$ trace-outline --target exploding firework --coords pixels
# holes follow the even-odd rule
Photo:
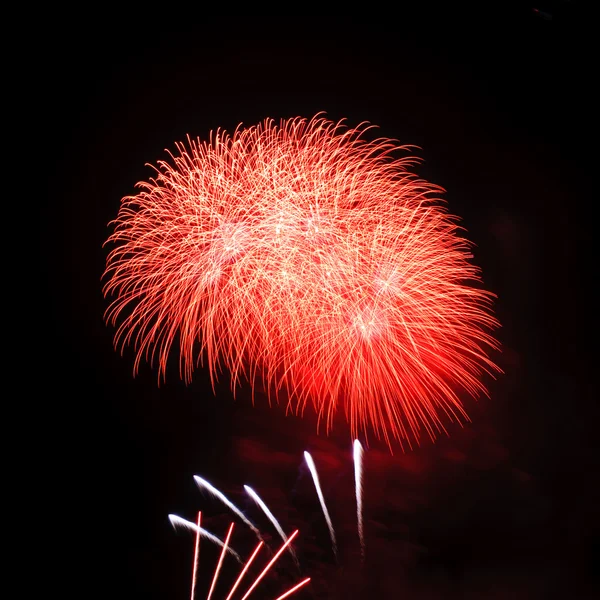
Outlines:
[[[494,295],[481,289],[479,271],[471,262],[470,245],[438,196],[444,190],[413,175],[414,156],[397,157],[411,150],[388,139],[366,140],[367,125],[350,128],[317,115],[310,121],[296,117],[276,125],[272,120],[229,134],[219,130],[206,141],[189,139],[155,167],[155,177],[139,184],[139,194],[124,198],[108,242],[114,245],[107,258],[104,293],[114,297],[105,316],[116,328],[115,345],[135,347],[134,372],[144,359],[158,366],[159,379],[165,378],[168,358],[174,346],[179,346],[180,376],[188,382],[198,364],[206,365],[214,385],[223,369],[229,371],[233,392],[245,380],[253,387],[260,380],[269,394],[300,415],[311,404],[329,432],[336,413],[343,409],[353,436],[370,431],[390,445],[393,439],[411,444],[425,432],[432,439],[445,428],[444,420],[468,420],[460,391],[475,397],[487,393],[481,375],[499,372],[489,353],[498,347],[491,333],[498,325],[491,308]]]

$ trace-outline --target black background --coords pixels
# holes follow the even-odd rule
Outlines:
[[[428,5],[376,16],[251,17],[227,15],[180,21],[186,25],[165,30],[158,12],[153,25],[103,23],[92,18],[81,26],[53,25],[31,39],[38,49],[30,80],[32,112],[38,118],[33,160],[39,162],[40,263],[45,291],[38,349],[30,353],[28,391],[33,387],[41,442],[35,463],[49,478],[37,510],[52,513],[47,532],[58,542],[38,559],[53,568],[46,588],[95,598],[189,598],[193,537],[173,529],[166,516],[172,512],[192,521],[201,508],[207,528],[224,538],[231,516],[218,502],[200,493],[191,476],[202,475],[235,501],[278,543],[268,522],[244,495],[242,484],[253,485],[289,532],[298,527],[301,576],[287,557],[258,598],[275,598],[286,583],[310,575],[314,582],[297,598],[591,598],[598,546],[596,401],[592,354],[595,265],[592,258],[593,185],[595,106],[590,14],[577,2],[541,6],[497,4],[483,8]],[[108,250],[102,246],[122,198],[152,174],[148,167],[187,135],[207,137],[209,130],[255,124],[267,118],[310,117],[321,111],[352,126],[366,120],[378,126],[380,135],[419,146],[419,175],[444,187],[451,212],[461,217],[488,289],[496,293],[502,352],[496,359],[506,374],[489,383],[491,399],[465,402],[473,423],[449,427],[449,437],[392,456],[385,446],[374,441],[365,455],[365,563],[361,566],[356,526],[350,438],[342,418],[330,436],[315,434],[314,416],[286,416],[282,407],[269,408],[260,393],[254,408],[244,387],[234,401],[225,376],[213,396],[206,372],[199,370],[188,387],[179,380],[176,362],[159,388],[156,371],[147,365],[133,378],[133,351],[120,356],[112,347],[113,329],[105,325],[101,278]],[[301,453],[314,453],[338,536],[339,564],[334,562],[328,535]],[[201,548],[199,597],[203,597],[218,553],[206,542]],[[255,542],[245,526],[237,520],[233,545],[247,555]]]

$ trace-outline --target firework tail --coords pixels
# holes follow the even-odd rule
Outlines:
[[[252,563],[263,545],[262,541],[258,543],[258,544],[253,553],[244,566],[240,574],[236,580],[229,593],[226,600],[231,600],[232,597]]]
[[[224,547],[224,542],[214,535],[203,528],[199,527],[194,523],[184,519],[171,513],[168,517],[171,523],[175,528],[180,527],[191,530],[219,546]],[[243,563],[238,553],[228,546],[227,552],[234,556],[238,562]]]
[[[201,513],[199,510],[197,518],[197,527],[195,539],[193,570],[192,576],[191,595],[191,600],[195,600],[195,591],[197,578],[197,574],[199,555],[199,547],[201,523]]]
[[[243,522],[247,524],[262,542],[262,537],[258,529],[242,512],[238,507],[234,504],[221,492],[204,479],[196,475],[194,479],[199,487],[208,491],[234,512],[238,516],[242,519]]]
[[[284,542],[287,542],[288,539],[278,521],[264,502],[260,497],[250,486],[244,485],[244,489],[248,494],[263,511],[275,528]],[[300,565],[296,554],[291,544],[289,547],[289,551],[298,567]]]
[[[365,546],[363,526],[363,491],[362,487],[363,471],[363,450],[362,446],[358,440],[354,440],[353,451],[355,474],[356,505],[357,509],[357,523],[358,533],[361,549],[361,557],[363,562],[365,557]]]
[[[311,578],[310,577],[305,579],[289,590],[277,598],[276,600],[283,600],[291,595],[309,582],[310,582]]]
[[[251,593],[277,560],[279,557],[291,543],[299,532],[296,529],[282,546],[249,588],[246,593],[241,600],[247,600]]]
[[[215,570],[213,578],[209,592],[206,600],[210,600],[216,585],[223,561],[228,544],[234,527],[234,523],[231,523],[223,546],[216,569]]]
[[[337,562],[338,557],[337,552],[337,546],[335,534],[333,526],[325,501],[321,488],[319,479],[315,464],[310,454],[305,450],[304,456],[313,480],[318,498],[320,502],[322,509],[329,531],[331,539],[333,551]]]

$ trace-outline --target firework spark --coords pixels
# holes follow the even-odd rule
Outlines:
[[[258,538],[262,540],[260,532],[256,526],[249,520],[237,506],[233,503],[220,491],[200,476],[194,476],[194,480],[195,480],[200,489],[205,489],[217,498],[243,520],[252,530],[256,534]]]
[[[310,454],[305,450],[304,456],[313,480],[318,498],[328,527],[331,539],[333,551],[337,561],[337,546],[335,534],[333,526],[325,501],[321,488],[319,479],[315,464]]]
[[[246,600],[255,588],[267,573],[273,565],[278,559],[284,551],[291,543],[298,534],[298,530],[295,530],[290,536],[263,570],[258,576],[255,581],[250,587],[242,598],[241,600]]]
[[[286,592],[277,598],[276,600],[283,600],[288,597],[299,589],[305,585],[310,582],[311,578],[307,578],[302,581]]]
[[[222,548],[225,546],[224,542],[218,538],[218,537],[192,522],[171,513],[168,517],[174,528],[181,527],[191,530],[214,543]],[[241,559],[238,553],[228,546],[227,550],[231,555],[235,557],[237,561],[241,563]]]
[[[238,555],[229,548],[229,543],[235,524],[231,522],[225,541],[221,541],[210,533],[208,538],[222,546],[222,550],[214,571],[207,597],[210,600],[215,590],[221,569],[227,552],[231,552],[241,562]],[[298,534],[298,529],[288,537],[284,534],[286,541],[249,587],[242,599],[246,600],[277,561]],[[191,600],[195,600],[196,574],[198,559],[198,537],[205,534],[202,529],[192,523],[174,515],[169,516],[173,525],[179,525],[196,530],[197,535],[194,554],[194,561]],[[243,566],[242,570],[227,595],[226,600],[230,600],[242,581],[244,577],[263,545],[261,540],[252,554]],[[309,576],[279,596],[276,600],[283,600],[311,581]],[[200,522],[200,513],[197,521]]]
[[[223,561],[229,542],[234,527],[234,523],[231,523],[219,558],[219,560],[216,568],[214,574],[210,589],[206,600],[210,600],[216,585]]]
[[[284,542],[288,542],[288,539],[280,524],[268,507],[255,491],[250,486],[244,485],[245,490],[261,509],[273,525]],[[289,546],[289,550],[297,565],[299,564],[295,553],[292,546]]]
[[[355,487],[356,497],[357,519],[358,534],[361,547],[361,553],[363,560],[365,553],[365,547],[363,521],[363,502],[362,498],[363,494],[363,487],[362,483],[363,479],[363,450],[362,446],[358,440],[354,440],[353,452],[355,471]]]
[[[363,124],[353,129],[318,115],[309,121],[296,117],[276,125],[272,120],[229,134],[219,130],[206,141],[189,139],[155,167],[155,177],[139,184],[139,194],[125,197],[107,242],[115,245],[107,257],[104,293],[114,297],[106,312],[106,320],[116,326],[115,344],[122,349],[131,343],[135,347],[134,373],[144,359],[158,366],[158,379],[166,377],[168,356],[178,340],[180,376],[189,382],[199,361],[207,366],[213,385],[222,369],[229,371],[233,392],[246,379],[254,390],[259,378],[271,395],[284,398],[289,408],[300,414],[311,404],[329,432],[337,411],[343,410],[354,438],[371,430],[391,447],[392,439],[411,445],[424,433],[433,439],[445,429],[444,420],[468,421],[459,391],[475,397],[488,393],[480,375],[500,372],[489,354],[499,346],[490,333],[499,325],[490,308],[494,295],[480,288],[480,272],[473,264],[469,242],[461,236],[457,220],[447,212],[439,196],[444,190],[413,175],[414,157],[395,157],[411,150],[389,139],[365,140],[370,127]]]
[[[243,568],[231,589],[228,596],[227,596],[226,600],[231,600],[234,593],[240,584],[262,546],[264,542],[260,541],[251,556],[246,563]]]
[[[201,512],[198,512],[197,523],[197,527],[194,552],[193,570],[192,577],[191,596],[191,600],[194,600],[195,596],[196,583],[197,579],[197,573],[199,554],[199,545],[201,534],[200,535],[201,525]],[[225,544],[223,548],[225,551]]]

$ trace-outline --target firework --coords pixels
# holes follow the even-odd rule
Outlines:
[[[258,528],[245,516],[243,512],[220,491],[207,481],[201,477],[196,475],[194,479],[199,488],[207,491],[217,498],[238,516],[249,526],[259,539],[262,539]]]
[[[198,562],[199,550],[201,522],[201,513],[199,510],[197,520],[197,530],[195,542],[194,555],[193,570],[192,577],[191,596],[191,600],[194,600],[196,586]],[[223,553],[226,549],[226,546],[227,545],[223,544]]]
[[[333,526],[325,501],[320,484],[317,470],[311,455],[305,450],[304,456],[313,480],[318,498],[328,527],[331,539],[333,552],[337,560],[337,546],[335,534]]]
[[[226,550],[234,527],[234,523],[231,523],[219,558],[213,577],[207,598],[207,600],[210,600],[215,588],[222,565]]]
[[[263,546],[269,555],[270,561],[247,590],[245,598],[250,594],[286,550],[293,558],[299,574],[300,572],[300,562],[292,544],[298,533],[297,528],[292,535],[287,536],[284,529],[271,510],[254,489],[244,484],[244,490],[254,501],[277,531],[284,543],[277,552],[266,542],[256,526],[252,525],[251,529],[255,533],[259,531],[258,536],[260,540],[254,551],[246,561],[242,560],[240,552],[233,549],[230,544],[233,530],[233,522],[224,541],[201,527],[201,512],[198,513],[197,524],[172,514],[168,517],[174,528],[184,528],[195,532],[196,536],[194,551],[192,579],[192,595],[191,600],[195,600],[195,592],[197,585],[199,546],[200,538],[207,539],[221,548],[220,556],[212,576],[209,594],[209,599],[213,595],[223,563],[227,556],[232,556],[241,565],[241,569],[225,600],[231,600],[249,572]],[[363,563],[365,556],[365,538],[363,528],[363,490],[364,450],[359,441],[355,439],[353,446],[354,476],[358,537]],[[304,458],[311,474],[315,490],[329,529],[332,549],[337,565],[341,566],[339,559],[335,533],[320,484],[317,469],[311,455],[305,450]],[[208,491],[226,507],[239,517],[242,522],[247,525],[251,522],[221,491],[196,474],[193,479],[199,484],[200,489]],[[307,583],[311,578],[307,578],[285,592],[277,600],[288,597]]]
[[[180,527],[194,531],[197,535],[197,541],[199,541],[199,537],[203,537],[224,549],[225,543],[216,536],[205,529],[194,523],[171,513],[168,517],[173,527]],[[231,548],[227,548],[227,551],[235,557],[241,563],[241,559],[238,553]]]
[[[343,410],[353,435],[371,430],[390,445],[393,439],[411,444],[424,432],[432,438],[445,429],[444,420],[468,420],[460,395],[461,390],[475,397],[487,393],[481,375],[499,372],[489,353],[498,347],[491,333],[498,324],[491,311],[492,294],[480,289],[480,272],[471,262],[470,245],[438,196],[444,191],[410,172],[416,161],[408,148],[388,139],[367,140],[368,125],[349,128],[318,115],[310,120],[295,118],[276,124],[271,120],[230,134],[219,130],[206,141],[189,138],[155,166],[155,178],[138,184],[139,194],[124,198],[108,242],[114,245],[107,258],[104,293],[113,297],[105,316],[116,327],[115,344],[122,349],[129,344],[135,347],[134,373],[144,359],[158,366],[158,379],[165,378],[168,358],[177,343],[181,377],[189,382],[198,363],[207,366],[213,385],[223,369],[229,371],[233,391],[245,380],[254,388],[259,379],[274,398],[283,398],[290,409],[300,414],[311,404],[328,432],[338,411]]]
[[[354,440],[353,452],[355,475],[355,489],[357,513],[357,526],[361,549],[361,555],[364,560],[365,548],[364,536],[363,517],[363,502],[362,498],[363,494],[363,450],[362,446],[358,440]]]
[[[225,541],[221,542],[216,536],[208,535],[212,542],[217,542],[222,548],[217,564],[215,568],[206,600],[211,599],[215,590],[221,569],[227,552],[231,552],[236,556],[240,557],[229,548],[229,543],[234,527],[233,521],[229,527]],[[195,600],[196,594],[196,581],[199,553],[199,539],[201,535],[207,536],[200,527],[175,515],[170,515],[169,517],[173,525],[183,525],[195,529],[196,535],[191,596],[191,600]],[[296,529],[289,537],[285,536],[285,542],[252,583],[241,600],[246,600],[277,561],[281,555],[290,545],[298,534]],[[261,540],[252,554],[243,566],[242,570],[227,595],[226,600],[230,600],[242,581],[247,572],[263,545]],[[309,576],[279,596],[276,600],[282,600],[290,596],[303,586],[310,582]],[[200,512],[197,519],[200,524]]]
[[[260,508],[271,522],[284,542],[288,542],[288,539],[280,524],[266,504],[263,501],[260,497],[250,486],[244,485],[244,489]],[[292,546],[289,546],[290,552],[294,558],[296,564],[298,564],[298,560]]]

